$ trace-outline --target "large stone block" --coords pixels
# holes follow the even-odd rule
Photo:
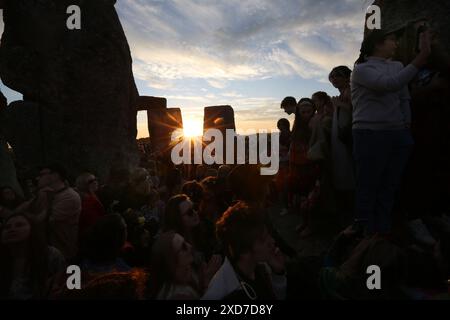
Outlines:
[[[3,110],[2,130],[6,139],[13,148],[18,168],[25,171],[42,163],[45,159],[45,145],[50,141],[44,141],[43,136],[41,117],[40,106],[34,102],[15,101]]]
[[[138,95],[132,72],[132,61],[129,47],[122,27],[114,7],[115,0],[43,0],[39,1],[15,0],[7,1],[3,12],[5,25],[0,48],[0,77],[7,86],[23,94],[26,102],[32,101],[39,106],[39,115],[34,116],[33,129],[39,122],[41,142],[43,149],[30,158],[19,155],[18,161],[22,163],[39,157],[39,153],[43,154],[43,162],[62,162],[74,175],[84,170],[93,171],[104,177],[112,164],[119,162],[131,166],[137,163],[136,130],[137,102]],[[78,5],[81,9],[81,30],[67,30],[66,20],[69,16],[66,12],[69,5]],[[15,143],[15,148],[24,149],[24,139],[16,137],[18,130],[10,130],[14,135],[9,137]],[[30,112],[23,107],[14,114],[17,126],[23,111],[23,117],[27,118]]]
[[[149,96],[141,96],[138,98],[137,105],[137,110],[139,111],[143,111],[155,109],[166,109],[167,107],[167,99],[165,98]]]
[[[222,131],[227,129],[231,129],[235,130],[235,124],[234,111],[231,106],[211,106],[204,109],[204,130],[213,129],[218,129]]]
[[[172,108],[164,109],[160,108],[158,109],[152,109],[147,111],[148,117],[148,125],[150,140],[153,148],[162,152],[166,155],[170,155],[171,147],[171,141],[172,133],[177,130],[182,130],[183,126],[182,116],[180,108]]]

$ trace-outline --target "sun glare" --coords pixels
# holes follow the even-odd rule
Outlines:
[[[191,118],[186,118],[188,119],[183,119],[183,133],[185,137],[190,138],[199,137],[203,135],[203,125],[202,121],[197,119]]]

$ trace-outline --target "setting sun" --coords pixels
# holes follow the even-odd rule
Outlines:
[[[203,135],[203,124],[201,120],[192,118],[186,118],[188,119],[183,119],[183,133],[185,137],[191,138],[195,137],[199,137]]]

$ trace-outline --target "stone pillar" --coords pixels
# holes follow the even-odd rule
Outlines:
[[[120,163],[131,168],[138,163],[136,140],[136,109],[138,94],[132,71],[132,61],[129,46],[114,6],[115,1],[107,0],[92,1],[76,0],[43,0],[39,1],[16,0],[8,1],[3,13],[5,25],[0,47],[0,77],[9,88],[24,94],[24,102],[12,108],[14,115],[14,125],[18,128],[25,125],[22,119],[33,129],[40,128],[40,146],[36,140],[33,146],[28,146],[31,132],[25,140],[24,135],[15,128],[11,128],[9,138],[18,150],[27,150],[33,154],[19,152],[17,162],[26,165],[34,165],[35,159],[42,158],[42,162],[58,162],[66,166],[71,175],[75,176],[83,171],[91,171],[103,178],[107,175],[110,166]],[[69,5],[78,5],[81,10],[81,30],[68,30],[66,24],[68,16],[66,10]]]

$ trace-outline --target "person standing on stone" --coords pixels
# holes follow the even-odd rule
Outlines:
[[[290,116],[291,114],[297,115],[297,101],[295,97],[289,96],[283,99],[281,103],[281,109],[283,109],[286,114]],[[291,209],[294,207],[294,192],[292,188],[291,189],[290,176],[290,169],[289,167],[288,173],[288,208]],[[288,156],[290,157],[291,150],[290,149],[291,144],[292,140],[292,130],[290,134]],[[289,161],[289,166],[291,165],[290,160]]]
[[[281,103],[281,109],[282,109],[289,115],[296,114],[297,110],[297,102],[295,97],[288,96],[283,99]]]
[[[335,88],[339,90],[339,96],[332,98],[334,108],[331,133],[331,144],[332,166],[333,183],[335,194],[337,209],[343,225],[347,225],[353,217],[354,205],[355,177],[354,168],[354,163],[352,155],[352,107],[350,87],[350,81],[352,70],[346,66],[337,66],[329,73],[329,81]]]
[[[280,136],[279,140],[280,146],[279,151],[280,157],[280,161],[279,170],[276,176],[276,183],[277,189],[282,206],[282,210],[279,215],[283,216],[288,213],[289,205],[288,186],[289,164],[289,150],[291,139],[290,121],[287,118],[278,119],[277,126],[280,132]]]
[[[420,51],[412,63],[405,67],[399,62],[391,61],[398,46],[396,34],[374,29],[367,37],[362,44],[360,57],[356,62],[352,77],[351,88],[353,107],[353,143],[357,182],[356,195],[356,223],[369,233],[378,233],[389,234],[391,230],[391,213],[404,169],[408,161],[414,142],[409,128],[411,122],[410,99],[408,84],[416,75],[421,67],[425,65],[431,52],[430,37],[429,33],[421,34]]]
[[[312,234],[310,223],[310,213],[315,201],[308,201],[313,190],[315,190],[320,176],[320,169],[318,162],[310,160],[308,156],[312,134],[311,121],[315,113],[315,106],[312,100],[308,98],[302,98],[298,104],[291,136],[291,141],[289,159],[289,181],[290,189],[294,198],[294,208],[298,210],[303,218],[302,222],[296,229],[302,237],[306,237]]]

